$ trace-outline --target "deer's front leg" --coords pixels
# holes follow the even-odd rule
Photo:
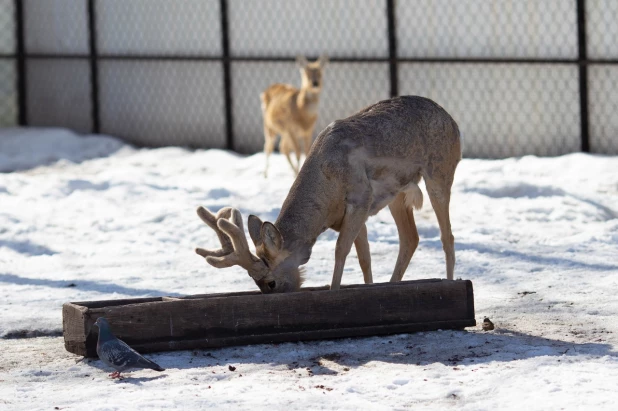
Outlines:
[[[361,269],[363,273],[364,281],[367,285],[373,283],[372,277],[371,264],[371,259],[369,245],[368,241],[366,224],[363,224],[356,239],[354,240],[354,244],[356,249],[359,262]]]
[[[341,227],[340,234],[337,240],[335,254],[335,264],[331,286],[331,290],[336,290],[340,288],[341,281],[346,258],[350,251],[352,245],[364,226],[368,215],[369,204],[359,206],[347,205],[346,212]]]

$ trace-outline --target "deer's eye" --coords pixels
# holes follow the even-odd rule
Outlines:
[[[269,265],[267,261],[263,258],[261,258],[261,260],[265,265],[268,269],[269,267]]]
[[[276,282],[274,281],[272,281],[268,283],[269,288],[271,289],[275,289],[276,285]]]

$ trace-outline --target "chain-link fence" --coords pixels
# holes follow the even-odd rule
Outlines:
[[[283,82],[299,86],[300,78],[295,62],[296,55],[328,55],[316,133],[333,120],[347,116],[376,101],[396,95],[411,94],[431,97],[454,116],[464,136],[464,155],[470,157],[504,157],[528,154],[557,155],[581,150],[618,155],[618,14],[617,0],[174,0],[0,0],[0,126],[22,125],[67,127],[82,132],[98,132],[114,135],[143,146],[180,145],[195,147],[228,148],[247,153],[263,149],[262,123],[259,94],[272,83]]]

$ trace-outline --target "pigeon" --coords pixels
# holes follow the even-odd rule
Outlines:
[[[145,358],[121,340],[114,336],[111,331],[109,324],[105,318],[99,317],[94,324],[99,327],[99,332],[96,351],[100,359],[106,364],[117,370],[113,373],[109,377],[122,379],[120,373],[129,369],[144,368],[148,368],[157,371],[164,371],[164,369],[157,364]]]
[[[485,317],[482,324],[482,329],[485,331],[489,331],[494,330],[494,325],[491,320],[487,317]]]

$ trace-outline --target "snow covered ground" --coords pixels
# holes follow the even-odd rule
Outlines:
[[[0,338],[0,409],[21,410],[56,409],[124,410],[139,409],[408,409],[615,409],[618,393],[618,158],[578,153],[555,158],[526,157],[501,160],[463,160],[456,173],[451,209],[457,256],[456,276],[474,281],[477,327],[463,330],[289,344],[248,346],[204,351],[182,351],[147,355],[168,370],[160,374],[150,370],[136,371],[120,382],[108,378],[109,369],[97,361],[84,360],[63,350],[61,308],[63,302],[248,290],[257,288],[242,268],[214,269],[193,252],[195,246],[216,247],[216,237],[194,214],[198,204],[216,210],[228,204],[271,221],[275,219],[294,177],[284,158],[274,155],[268,180],[262,177],[264,155],[243,156],[219,150],[135,149],[107,136],[75,136],[64,130],[0,129]],[[404,279],[444,277],[444,262],[437,223],[428,200],[416,216],[421,242]],[[375,281],[387,281],[396,260],[398,245],[396,228],[387,210],[368,220]],[[335,232],[326,232],[317,242],[308,265],[306,286],[329,284],[334,260]],[[354,249],[346,265],[343,283],[363,282]],[[497,329],[486,333],[479,328],[484,316],[491,317]]]

